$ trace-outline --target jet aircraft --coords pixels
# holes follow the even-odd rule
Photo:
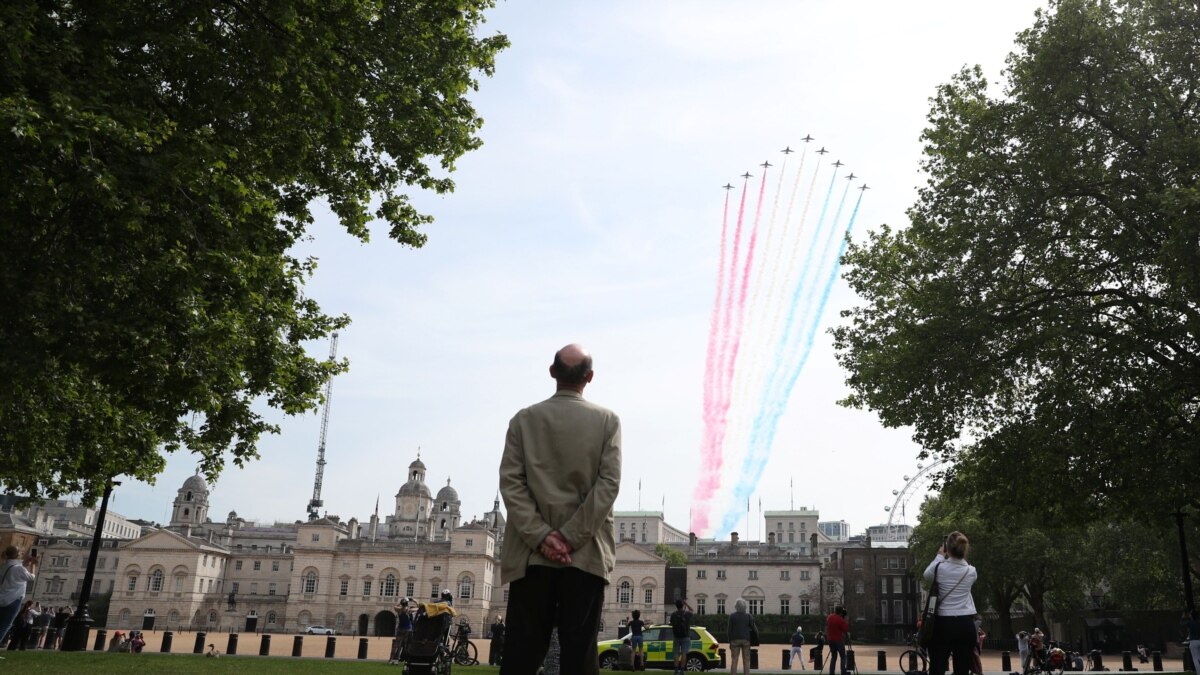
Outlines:
[[[752,177],[752,173],[751,175],[748,171],[741,176],[742,177],[745,179]]]
[[[758,166],[760,166],[764,168],[768,168],[772,166],[774,166],[768,161],[764,161],[763,163]]]
[[[840,167],[844,165],[840,160],[836,160],[832,165],[835,167]]]
[[[790,149],[790,146],[786,146],[781,152],[786,155],[791,153],[795,151]]]
[[[870,189],[867,185],[867,184],[864,183],[860,188],[858,188],[860,191],[864,191]]]
[[[857,176],[852,172],[846,177],[848,181],[852,181]]]
[[[732,185],[728,183],[724,186],[723,187],[724,189],[729,190],[733,189],[734,185],[733,187]]]
[[[807,135],[803,138],[801,140],[807,143],[813,141],[811,140],[815,140],[811,136],[806,134]]]
[[[821,155],[826,154],[830,151],[827,150],[822,146],[816,153]]]

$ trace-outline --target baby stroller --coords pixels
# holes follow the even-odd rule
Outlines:
[[[414,620],[412,634],[403,652],[404,672],[413,675],[450,675],[453,662],[453,658],[448,645],[448,637],[455,613],[452,607],[444,603],[420,603]]]

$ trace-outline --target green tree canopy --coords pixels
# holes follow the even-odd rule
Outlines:
[[[655,545],[655,554],[667,561],[669,567],[687,567],[687,557],[685,553],[672,548],[666,544],[660,543]]]
[[[1192,477],[1200,463],[1200,146],[1200,15],[1190,4],[1161,0],[1058,0],[1018,37],[1002,93],[992,91],[978,69],[965,69],[936,92],[925,134],[927,183],[908,214],[912,225],[899,231],[884,228],[847,252],[847,280],[865,303],[844,314],[850,323],[835,330],[836,348],[852,391],[846,404],[874,409],[888,426],[910,426],[926,454],[953,455],[960,442],[972,447],[973,461],[998,495],[992,507],[1017,512],[1036,504],[1056,519],[1087,523],[1107,513],[1159,519],[1182,505],[1200,506]]]
[[[476,35],[491,0],[444,3],[350,0],[190,3],[81,3],[68,0],[20,1],[0,5],[0,314],[0,480],[7,489],[44,497],[82,490],[92,498],[107,478],[121,473],[150,481],[164,467],[163,451],[194,451],[211,479],[230,457],[237,465],[253,458],[260,434],[278,431],[252,408],[259,401],[291,415],[316,406],[322,382],[344,366],[309,358],[302,347],[348,322],[343,316],[327,316],[302,290],[316,263],[288,253],[312,221],[310,203],[324,199],[350,234],[366,240],[371,219],[385,220],[395,241],[414,247],[425,242],[419,227],[430,219],[412,208],[402,190],[413,187],[445,193],[454,187],[445,175],[463,153],[479,146],[480,120],[468,99],[479,74],[490,74],[505,37]]]

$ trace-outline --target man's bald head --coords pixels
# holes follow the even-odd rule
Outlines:
[[[593,374],[592,365],[592,358],[587,349],[578,344],[569,344],[556,352],[550,370],[550,374],[558,383],[560,387],[568,387],[581,390],[586,384],[590,382]]]

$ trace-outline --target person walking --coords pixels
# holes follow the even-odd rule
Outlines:
[[[847,610],[841,606],[836,606],[834,611],[828,615],[826,624],[827,640],[830,652],[829,661],[829,675],[835,675],[835,668],[840,656],[841,662],[841,675],[847,675],[846,652],[846,641],[849,637],[850,626],[846,618]]]
[[[742,663],[742,670],[744,675],[749,675],[751,662],[751,633],[757,630],[752,616],[747,611],[747,602],[740,597],[735,600],[733,613],[729,616],[727,629],[730,646],[730,674],[736,674],[740,655]]]
[[[962,532],[954,531],[947,536],[937,554],[923,574],[926,579],[937,584],[936,626],[933,641],[929,647],[930,661],[930,675],[945,675],[949,667],[949,658],[953,656],[953,675],[967,675],[972,668],[978,635],[974,620],[977,613],[971,592],[972,587],[978,576],[975,568],[966,562],[965,557],[969,549],[969,540]]]
[[[0,642],[1,644],[11,629],[13,623],[21,609],[28,582],[34,581],[36,577],[37,561],[34,557],[22,557],[20,549],[13,545],[8,545],[3,552],[3,568],[0,572]]]
[[[796,630],[791,637],[791,652],[789,658],[789,668],[794,668],[798,656],[799,658],[800,666],[802,670],[806,669],[805,664],[805,660],[803,654],[803,648],[805,641],[801,626],[797,626]]]
[[[500,490],[508,510],[501,559],[501,583],[510,583],[509,621],[500,675],[534,675],[546,656],[553,627],[558,626],[561,671],[574,675],[598,674],[597,636],[605,590],[615,563],[613,508],[620,486],[621,460],[621,429],[619,417],[610,410],[585,400],[582,393],[594,376],[592,355],[579,344],[570,344],[556,352],[548,373],[556,381],[556,391],[551,398],[519,411],[509,423],[500,469]]]

